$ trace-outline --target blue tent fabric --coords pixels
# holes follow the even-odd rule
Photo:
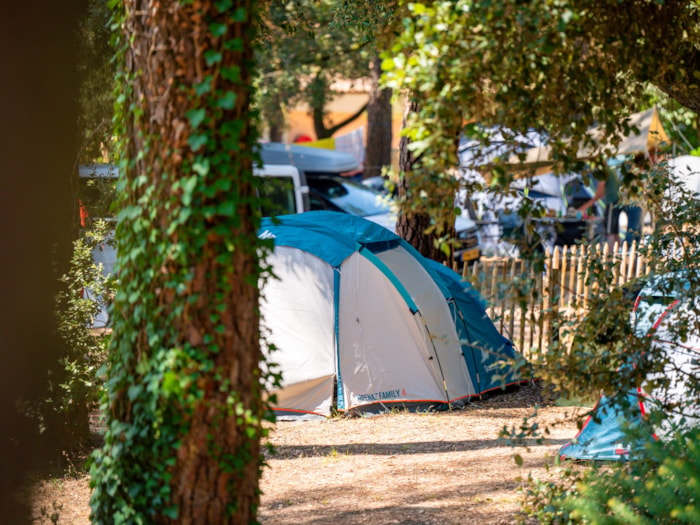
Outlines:
[[[351,253],[358,251],[363,252],[366,257],[373,259],[374,264],[379,267],[404,298],[411,312],[418,311],[413,300],[395,275],[373,255],[379,251],[389,249],[399,244],[401,239],[385,228],[360,217],[338,212],[324,211],[315,211],[298,214],[281,216],[273,220],[267,218],[263,219],[259,235],[268,238],[274,238],[275,245],[294,247],[315,255],[337,269]]]
[[[419,254],[411,245],[386,228],[357,216],[329,211],[314,211],[305,213],[278,217],[275,221],[264,219],[260,231],[262,236],[273,237],[276,245],[297,247],[313,254],[337,268],[354,251],[361,251],[374,260],[371,255],[400,246],[413,255],[430,275],[448,302],[461,344],[464,358],[473,384],[480,394],[524,381],[510,367],[502,368],[501,364],[516,357],[516,352],[512,342],[500,334],[488,316],[486,310],[487,303],[480,294],[456,272]],[[415,309],[413,302],[403,286],[397,286],[410,308]],[[378,264],[390,280],[400,285],[395,276],[383,264]]]
[[[645,426],[641,401],[642,394],[636,390],[628,393],[626,401],[630,406],[626,411],[620,406],[615,403],[613,398],[602,396],[578,435],[569,443],[563,446],[559,451],[560,459],[617,461],[628,460],[635,450],[643,446],[643,442],[649,439],[653,439],[653,432]]]
[[[487,316],[485,300],[469,283],[463,280],[460,275],[448,268],[434,261],[425,259],[428,268],[433,277],[448,293],[443,292],[448,301],[462,346],[463,353],[472,381],[483,393],[520,382],[522,380],[507,362],[516,358],[516,353],[513,343],[498,332],[495,326]]]

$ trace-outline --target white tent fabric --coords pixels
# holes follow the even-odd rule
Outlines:
[[[435,350],[442,368],[448,395],[453,399],[458,399],[476,391],[470,380],[466,364],[460,350],[459,337],[452,319],[448,305],[431,277],[423,267],[401,245],[383,252],[377,255],[392,271],[404,285],[415,302],[425,320],[425,324],[430,327],[429,342]]]
[[[271,355],[272,361],[278,363],[284,371],[284,388],[277,393],[279,405],[294,407],[303,407],[305,411],[330,415],[335,375],[334,329],[335,323],[333,316],[333,270],[327,263],[307,252],[280,245],[267,259],[280,279],[269,279],[263,287],[261,304],[262,332],[276,349]]]
[[[697,427],[700,422],[700,405],[694,402],[693,386],[700,371],[700,335],[692,329],[698,308],[700,302],[687,300],[667,306],[653,330],[654,345],[661,351],[665,361],[663,371],[647,379],[661,379],[668,382],[665,386],[657,385],[644,400],[648,410],[663,410],[667,415],[661,427],[655,429],[658,437],[662,438],[681,428]],[[682,319],[689,323],[690,329],[683,340],[678,332],[678,324]],[[652,304],[652,311],[658,311]],[[666,409],[674,406],[678,408]]]
[[[398,248],[382,253],[388,267],[394,269],[425,316],[412,311],[397,287],[377,265],[360,252],[352,253],[340,266],[339,289],[335,292],[333,282],[334,270],[329,264],[302,250],[280,245],[269,259],[277,279],[265,282],[261,314],[269,334],[268,339],[277,349],[270,355],[283,371],[283,388],[277,392],[277,406],[302,414],[330,415],[336,359],[338,363],[341,396],[346,410],[381,402],[442,403],[458,400],[477,393],[471,383],[448,307],[439,290],[425,270],[404,249]],[[336,292],[339,299],[337,328],[335,332],[334,304]]]
[[[682,185],[688,191],[697,198],[700,198],[700,157],[687,155],[669,159],[668,165],[675,181]]]
[[[446,398],[439,372],[434,365],[437,360],[421,320],[409,310],[404,299],[377,266],[358,253],[349,257],[341,268],[339,337],[340,341],[340,378],[342,382],[347,410],[371,403],[386,401],[390,402],[402,400],[445,402]]]

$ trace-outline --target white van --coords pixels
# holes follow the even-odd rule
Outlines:
[[[265,165],[254,170],[255,175],[264,179],[259,189],[260,195],[264,200],[262,211],[262,216],[279,215],[301,213],[310,209],[309,200],[309,189],[304,176],[296,167],[289,165]]]
[[[300,213],[309,210],[309,189],[303,173],[293,166],[289,165],[264,165],[263,168],[254,168],[254,174],[264,179],[260,188],[260,195],[265,200],[262,211],[264,216]],[[79,177],[81,181],[81,192],[95,190],[95,193],[99,192],[99,188],[90,188],[90,185],[98,186],[101,180],[105,182],[110,179],[116,179],[118,175],[118,168],[110,164],[79,165]]]
[[[288,165],[272,165],[254,169],[254,174],[264,180],[259,187],[260,195],[263,199],[261,212],[265,216],[301,213],[310,209],[309,200],[309,190],[303,174],[296,167]],[[116,221],[110,208],[114,198],[114,181],[118,176],[118,168],[110,164],[79,165],[79,179],[81,187],[80,195],[90,195],[91,211],[99,217],[107,221]],[[113,243],[106,242],[94,247],[92,254],[94,262],[102,265],[103,274],[108,275],[112,272],[116,259],[116,250]],[[103,306],[93,321],[93,329],[103,329],[109,326],[107,309]],[[82,203],[79,203],[81,226],[85,226],[88,214]],[[85,297],[98,300],[90,290],[84,290]]]

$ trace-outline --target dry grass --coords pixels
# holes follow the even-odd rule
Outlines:
[[[542,402],[539,387],[530,385],[515,392],[475,403],[462,410],[429,414],[395,413],[368,418],[341,418],[310,422],[279,422],[269,436],[277,451],[270,457],[261,484],[263,492],[259,518],[264,525],[331,524],[345,525],[380,524],[426,525],[512,524],[519,509],[522,496],[518,490],[529,473],[539,477],[546,476],[545,463],[551,461],[559,447],[576,433],[575,414],[584,410],[550,406],[540,409],[537,420],[542,425],[548,425],[551,432],[543,443],[513,448],[497,438],[502,427],[519,426],[523,418],[531,414],[533,404]],[[34,485],[33,511],[38,523],[52,523],[45,514],[42,518],[41,507],[51,511],[55,503],[60,516],[58,523],[76,525],[89,523],[89,491],[87,477],[40,481]],[[519,468],[512,458],[516,452],[522,456],[523,464]]]

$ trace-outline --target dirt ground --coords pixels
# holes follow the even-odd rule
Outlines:
[[[528,385],[514,392],[475,402],[464,409],[430,414],[394,413],[366,418],[339,418],[309,422],[278,422],[269,439],[275,445],[276,453],[268,458],[269,467],[264,472],[261,487],[263,491],[259,519],[263,525],[333,524],[338,525],[388,524],[423,525],[513,524],[521,506],[522,496],[520,489],[529,474],[542,478],[548,476],[544,465],[552,462],[559,447],[576,434],[575,415],[584,413],[586,408],[547,406],[539,409],[537,419],[540,426],[548,426],[551,431],[543,443],[528,442],[514,449],[497,437],[502,427],[519,427],[524,418],[532,414],[534,405],[542,402],[538,385]],[[59,524],[76,525],[89,523],[89,490],[87,476],[39,480],[34,486],[33,511],[37,523],[51,523],[50,513],[57,512]],[[517,466],[513,458],[516,453],[523,458],[522,466]]]

